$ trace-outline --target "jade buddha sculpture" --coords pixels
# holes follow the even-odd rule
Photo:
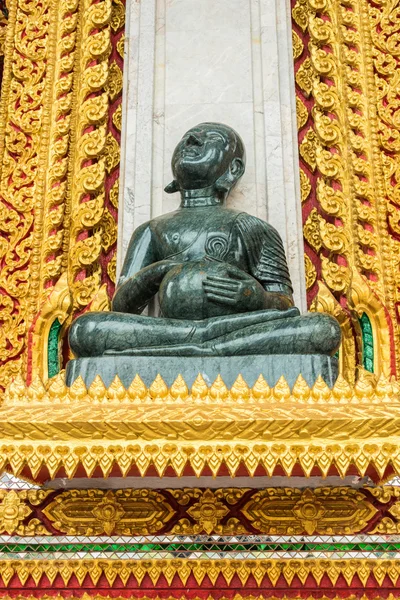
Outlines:
[[[339,347],[341,337],[339,325],[333,317],[320,313],[300,314],[293,304],[291,283],[282,242],[278,232],[269,224],[244,212],[226,207],[225,202],[231,190],[245,172],[245,151],[242,140],[232,128],[218,123],[202,123],[188,131],[177,145],[172,158],[173,181],[165,188],[168,193],[180,192],[181,206],[175,211],[153,219],[137,228],[131,239],[110,312],[85,313],[74,322],[69,333],[70,346],[77,357],[97,357],[106,355],[208,357],[216,356],[290,354],[312,354],[333,355]],[[157,293],[161,312],[158,317],[142,316],[142,312]]]

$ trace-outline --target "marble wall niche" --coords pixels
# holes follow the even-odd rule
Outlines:
[[[243,138],[247,152],[246,173],[233,193],[230,201],[231,205],[267,220],[277,228],[284,240],[295,293],[296,304],[304,311],[306,307],[296,119],[291,33],[290,0],[147,0],[127,1],[126,49],[119,224],[118,269],[120,269],[132,231],[139,225],[152,217],[177,208],[179,195],[169,196],[162,190],[171,179],[170,161],[173,149],[183,133],[190,127],[202,121],[221,121],[233,126]]]

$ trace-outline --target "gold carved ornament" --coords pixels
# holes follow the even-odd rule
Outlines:
[[[42,511],[52,523],[54,528],[70,535],[145,535],[157,532],[167,524],[174,512],[161,493],[151,490],[122,490],[105,492],[100,490],[71,490],[58,496]]]
[[[360,305],[354,306],[351,283],[354,278],[363,277],[366,282],[362,304],[371,321],[375,333],[379,328],[386,341],[385,346],[374,335],[376,358],[375,373],[393,373],[391,352],[396,341],[398,367],[400,358],[399,334],[394,307],[399,250],[387,226],[395,211],[393,197],[397,186],[393,185],[395,144],[388,140],[398,139],[398,125],[393,118],[393,110],[387,105],[392,101],[388,86],[397,58],[392,42],[398,30],[389,24],[396,9],[385,1],[378,6],[367,0],[320,0],[297,0],[292,12],[295,27],[311,36],[308,47],[296,61],[300,63],[296,72],[297,93],[300,100],[305,96],[311,103],[311,122],[305,134],[300,130],[300,156],[307,169],[302,168],[301,182],[302,194],[311,201],[305,205],[305,214],[318,210],[320,245],[310,244],[320,261],[322,281],[340,303],[352,322],[345,335],[357,338],[357,318],[360,314]],[[318,275],[311,255],[306,258],[307,285],[314,298],[317,291],[314,286]],[[317,176],[316,190],[317,209],[306,194],[307,179],[314,170]],[[346,377],[355,378],[349,372],[350,363],[358,360],[357,349],[353,343],[353,358],[349,354],[351,347],[347,342],[346,357],[341,359],[341,369],[347,362]],[[376,311],[367,302],[374,294],[386,315],[384,322],[375,320]],[[305,223],[305,241],[316,241],[315,234],[310,239],[310,216]],[[392,227],[399,221],[394,219]]]
[[[395,588],[400,574],[400,561],[387,559],[357,559],[353,560],[321,559],[272,559],[267,560],[207,559],[200,560],[190,559],[168,559],[160,561],[156,559],[136,560],[123,559],[113,560],[108,559],[28,560],[21,561],[7,560],[0,561],[0,577],[5,587],[9,585],[11,579],[17,576],[20,583],[24,587],[30,577],[38,587],[44,575],[52,585],[57,577],[61,577],[65,587],[74,575],[81,587],[88,578],[95,587],[99,581],[100,577],[104,576],[109,586],[114,587],[117,577],[124,586],[129,586],[131,581],[140,586],[145,576],[149,577],[155,587],[162,576],[166,579],[168,586],[172,585],[174,578],[178,577],[182,585],[186,586],[191,575],[199,587],[208,578],[213,586],[217,584],[229,586],[236,575],[242,586],[254,581],[258,587],[269,585],[275,586],[281,577],[289,587],[296,575],[304,586],[308,580],[319,586],[323,577],[327,577],[331,585],[335,587],[338,577],[342,576],[349,587],[353,581],[360,580],[363,586],[370,585],[382,585],[386,577]]]
[[[108,491],[92,490],[77,490],[65,491],[55,497],[42,511],[56,530],[68,535],[141,535],[156,534],[163,530],[178,535],[214,534],[225,535],[249,534],[254,529],[263,534],[274,535],[292,535],[311,534],[334,535],[353,534],[365,529],[378,511],[370,502],[367,492],[377,497],[382,488],[368,488],[364,490],[325,487],[315,489],[269,488],[259,491],[243,488],[206,489],[188,488],[153,491],[149,489]],[[374,531],[383,532],[400,528],[398,521],[400,515],[396,504],[387,511],[391,516],[382,518]],[[389,502],[400,495],[395,488],[389,487],[384,490]],[[184,513],[172,507],[170,495],[185,509]],[[246,493],[248,499],[240,509],[236,507]],[[239,519],[240,514],[245,517],[253,529],[249,527],[243,519]]]
[[[13,490],[8,491],[0,489],[0,533],[14,534],[22,536],[43,535],[48,535],[50,534],[42,523],[36,518],[30,519],[26,525],[22,523],[31,515],[32,509],[28,506],[27,501],[31,505],[39,505],[51,491],[35,490],[21,490],[17,491]]]
[[[219,376],[210,388],[199,375],[190,390],[180,375],[169,388],[159,375],[148,389],[138,375],[126,390],[117,377],[107,389],[98,376],[87,390],[80,378],[68,389],[61,374],[44,385],[38,378],[27,388],[19,377],[9,386],[0,409],[2,437],[0,449],[0,469],[10,468],[16,476],[27,467],[35,478],[44,465],[53,478],[63,466],[68,477],[73,477],[80,464],[90,478],[98,466],[106,478],[116,465],[125,477],[135,465],[144,476],[151,464],[161,477],[169,466],[180,477],[188,466],[199,476],[207,466],[215,476],[224,464],[232,476],[242,467],[252,476],[260,465],[271,476],[281,467],[289,477],[297,464],[308,477],[315,469],[327,476],[334,466],[343,477],[354,465],[361,476],[372,467],[377,481],[391,472],[400,473],[400,449],[399,426],[400,420],[399,385],[383,376],[377,381],[361,370],[358,380],[352,387],[340,376],[332,390],[319,377],[311,389],[300,375],[292,389],[282,377],[271,389],[261,375],[251,389],[240,375],[230,390]]]
[[[365,528],[369,520],[378,512],[371,503],[367,501],[363,492],[346,488],[326,488],[299,490],[288,488],[272,488],[257,492],[243,509],[244,514],[255,528],[267,534],[294,535],[301,534],[305,531],[308,535],[319,534],[330,535],[355,533]]]

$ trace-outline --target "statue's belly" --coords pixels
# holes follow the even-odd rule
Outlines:
[[[159,291],[160,308],[163,316],[169,318],[180,319],[201,320],[206,318],[237,313],[236,305],[226,305],[213,302],[208,300],[203,287],[203,282],[207,275],[215,275],[228,278],[227,263],[204,259],[202,260],[186,262],[171,269],[162,281]]]

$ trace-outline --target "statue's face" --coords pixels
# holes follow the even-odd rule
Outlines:
[[[213,184],[227,171],[234,156],[235,139],[229,131],[215,124],[206,123],[190,129],[183,137],[175,149],[172,159],[172,168],[175,179],[183,189],[200,189]]]

